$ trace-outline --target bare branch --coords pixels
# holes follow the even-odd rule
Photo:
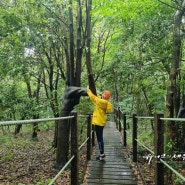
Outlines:
[[[176,9],[174,10],[178,9],[178,8],[168,4],[160,0],[157,0],[160,2],[165,5],[169,6],[171,8]]]

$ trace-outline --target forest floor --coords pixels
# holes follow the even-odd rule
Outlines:
[[[53,129],[48,131],[42,131],[38,133],[39,141],[32,141],[30,138],[30,134],[19,134],[16,138],[10,134],[10,137],[0,138],[0,185],[15,185],[17,184],[22,185],[26,184],[27,185],[42,185],[49,184],[52,178],[56,176],[59,171],[53,168],[55,161],[55,154],[52,147],[53,133]],[[60,177],[56,181],[55,185],[64,184],[66,185],[70,184],[70,170],[65,170]],[[84,170],[86,165],[83,153],[86,153],[82,151],[82,156],[81,154],[79,165],[80,163],[80,178],[83,178]],[[1,137],[1,132],[0,135]]]

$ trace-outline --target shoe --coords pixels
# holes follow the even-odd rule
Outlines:
[[[100,161],[105,159],[105,154],[101,154],[95,158],[97,159],[95,160],[100,160]]]

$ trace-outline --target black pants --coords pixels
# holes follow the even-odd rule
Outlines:
[[[100,154],[104,154],[104,145],[103,136],[103,132],[104,126],[101,126],[95,125],[95,130],[98,143]]]

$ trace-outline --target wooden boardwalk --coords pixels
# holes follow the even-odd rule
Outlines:
[[[115,128],[115,126],[113,122],[107,122],[107,124],[105,128],[104,129],[104,139],[105,151],[106,157],[104,161],[96,161],[96,156],[100,153],[96,145],[96,150],[91,159],[88,163],[87,168],[87,173],[83,184],[86,185],[108,185],[112,184],[117,185],[137,185],[137,180],[133,172],[129,163],[124,156],[123,149],[123,147],[120,141],[121,141],[120,133]]]

